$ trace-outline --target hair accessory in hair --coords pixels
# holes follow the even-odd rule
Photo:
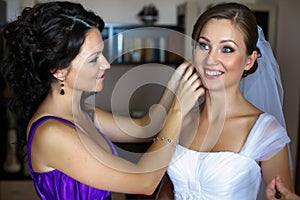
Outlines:
[[[78,18],[73,16],[70,16],[62,14],[61,16],[68,18],[73,20],[73,22],[78,22],[81,23],[90,28],[92,26],[90,25],[86,22],[81,19]],[[76,23],[73,23],[71,27],[68,29],[72,30],[75,24]]]

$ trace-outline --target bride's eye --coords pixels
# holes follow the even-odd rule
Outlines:
[[[202,42],[198,42],[198,47],[199,45],[200,49],[205,50],[209,50],[209,47],[206,43]]]
[[[224,47],[222,51],[225,53],[229,53],[234,52],[234,49],[230,47]]]

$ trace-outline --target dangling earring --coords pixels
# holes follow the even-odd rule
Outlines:
[[[63,95],[65,94],[64,87],[64,80],[65,79],[61,80],[61,87],[60,94]]]

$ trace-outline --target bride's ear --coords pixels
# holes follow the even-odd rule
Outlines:
[[[253,53],[249,56],[248,56],[246,65],[244,69],[245,70],[249,70],[254,64],[258,56],[258,52],[257,51],[253,51]]]

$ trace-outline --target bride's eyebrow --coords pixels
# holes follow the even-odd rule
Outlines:
[[[207,38],[203,36],[201,36],[200,35],[199,40],[202,39],[208,42],[209,42],[211,41]]]
[[[228,43],[228,42],[232,43],[238,47],[240,46],[234,41],[230,39],[226,39],[228,40],[221,40],[220,44],[221,43]],[[199,40],[202,39],[208,42],[209,44],[211,41],[209,39],[203,36],[201,36],[200,35]]]
[[[222,40],[221,43],[229,43],[227,42],[235,44],[238,48],[240,46],[234,41],[229,39],[227,40]]]

